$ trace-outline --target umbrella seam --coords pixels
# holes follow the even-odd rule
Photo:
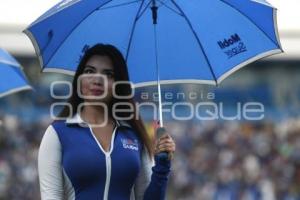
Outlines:
[[[142,0],[142,2],[136,14],[134,22],[132,27],[130,36],[127,48],[126,55],[126,63],[129,55],[129,53],[133,37],[134,32],[135,30],[136,24],[138,20],[138,16],[141,10],[143,5],[144,5],[145,0]]]
[[[268,34],[263,30],[250,18],[242,12],[239,9],[232,5],[222,0],[219,1],[226,5],[232,8],[238,12],[247,19],[259,29],[268,39],[272,41],[272,43],[276,45],[277,47],[281,49],[281,48],[278,43],[271,38],[270,38]],[[274,12],[274,8],[275,10],[277,9],[273,7],[269,7],[272,8],[273,12],[272,13]],[[272,18],[273,22],[274,24],[274,18]],[[259,2],[255,2],[253,3],[257,3]],[[274,28],[276,29],[276,27]],[[276,32],[276,30],[274,31]]]
[[[194,29],[191,23],[183,11],[176,3],[174,0],[171,0],[173,3],[179,10],[182,14],[184,18],[189,26],[196,39],[199,46],[206,60],[213,77],[216,85],[217,86],[218,84],[216,76],[212,68],[212,66],[210,62],[206,53],[205,52],[201,42]]]

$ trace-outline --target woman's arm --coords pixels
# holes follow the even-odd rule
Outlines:
[[[168,176],[170,172],[171,165],[171,161],[169,160],[163,160],[159,158],[156,153],[155,157],[155,164],[152,168],[152,172],[150,184],[148,186],[145,192],[143,200],[154,200],[152,199],[160,200],[164,200],[165,198],[168,180]]]
[[[156,142],[156,147],[154,159],[155,159],[155,163],[151,160],[146,152],[145,147],[142,156],[142,165],[135,186],[135,199],[138,200],[153,200],[151,199],[161,200],[165,199],[166,192],[168,180],[168,176],[170,172],[171,164],[171,159],[173,158],[168,159],[164,159],[158,156],[159,153],[164,151],[169,153],[172,155],[175,150],[175,144],[171,137],[166,134],[160,138],[158,142]],[[152,168],[152,174],[150,173]]]
[[[43,200],[63,200],[64,196],[63,183],[63,173],[61,163],[61,145],[58,137],[56,132],[52,126],[50,125],[47,129],[44,135],[39,149],[38,160],[38,169],[40,186],[41,198]]]

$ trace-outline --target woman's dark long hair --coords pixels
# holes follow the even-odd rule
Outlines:
[[[91,57],[95,55],[108,56],[111,60],[113,65],[115,82],[120,81],[129,81],[129,79],[126,61],[120,51],[115,47],[111,45],[105,44],[97,44],[86,51],[80,62],[74,77],[72,85],[72,95],[67,102],[71,105],[73,113],[70,113],[69,107],[65,106],[59,116],[65,118],[76,113],[78,107],[84,100],[78,96],[77,91],[77,81],[79,77],[83,72],[86,64]],[[129,99],[120,99],[114,97],[108,106],[109,113],[112,117],[112,106],[116,103],[123,102],[131,104],[134,109],[133,113],[129,112],[128,113],[124,112],[116,113],[117,117],[127,117],[131,115],[130,120],[126,120],[131,126],[135,131],[137,135],[146,147],[148,151],[149,156],[153,158],[153,142],[152,138],[147,132],[143,122],[140,116],[136,111],[137,111],[136,105],[133,98]],[[132,89],[130,84],[120,84],[116,87],[116,93],[119,96],[128,96],[132,93]],[[118,105],[118,109],[128,109],[129,107],[125,105]]]

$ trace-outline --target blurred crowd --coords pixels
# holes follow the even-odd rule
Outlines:
[[[24,125],[14,116],[2,116],[0,130],[0,200],[18,200],[22,199],[27,200],[31,200],[40,199],[39,190],[37,168],[37,159],[39,144],[46,126],[43,124],[31,124],[30,126]]]
[[[260,121],[256,123],[227,121],[227,122],[177,123],[168,123],[168,127],[172,132],[177,143],[177,150],[173,166],[173,172],[170,186],[169,199],[184,200],[284,200],[300,200],[300,120],[294,119],[287,119],[278,123]]]
[[[176,141],[177,148],[170,177],[167,199],[173,200],[300,200],[300,120],[290,118],[276,123],[270,121],[248,122],[227,121],[221,122],[207,121],[201,122],[197,121],[165,122],[166,127]],[[33,200],[40,199],[37,166],[37,155],[40,142],[46,128],[51,121],[46,119],[37,123],[25,124],[12,115],[1,115],[0,120],[0,200]],[[152,126],[148,122],[149,132]]]

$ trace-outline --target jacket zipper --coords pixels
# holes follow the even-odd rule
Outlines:
[[[117,131],[117,126],[114,128],[112,136],[111,141],[110,151],[108,152],[107,152],[103,149],[101,145],[98,141],[93,132],[91,127],[89,125],[90,131],[90,132],[101,150],[104,154],[106,159],[106,179],[104,193],[103,200],[108,200],[108,195],[110,182],[111,176],[111,153],[113,149],[114,140],[116,131]]]
[[[104,195],[103,199],[106,200],[108,200],[108,195],[110,182],[111,172],[111,157],[109,153],[105,155],[106,157],[106,182],[105,186]]]

